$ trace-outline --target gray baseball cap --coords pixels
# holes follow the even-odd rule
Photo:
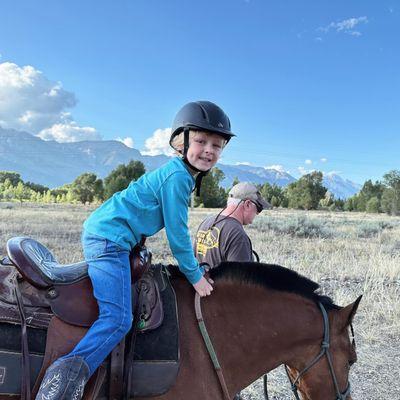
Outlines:
[[[231,188],[228,194],[228,197],[243,200],[251,200],[255,202],[261,209],[270,209],[271,205],[264,199],[262,197],[257,187],[253,184],[249,182],[240,182]]]

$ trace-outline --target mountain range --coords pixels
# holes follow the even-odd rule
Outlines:
[[[152,156],[142,155],[140,151],[129,147],[118,141],[113,140],[85,141],[69,143],[61,143],[54,141],[45,141],[29,133],[0,127],[0,170],[13,171],[20,173],[23,180],[41,184],[53,188],[73,181],[76,177],[85,172],[93,172],[102,179],[121,163],[125,164],[132,160],[142,161],[148,171],[157,168],[168,161],[169,157],[162,155]],[[271,168],[259,167],[241,164],[237,165],[220,164],[216,165],[225,173],[225,178],[221,184],[225,187],[229,187],[235,178],[239,180],[262,184],[266,182],[284,187],[297,179],[283,171]],[[324,184],[335,197],[344,199],[351,196],[360,190],[360,185],[345,179],[336,173],[324,174]]]

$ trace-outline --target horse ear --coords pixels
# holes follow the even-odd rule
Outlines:
[[[359,296],[355,302],[348,305],[342,309],[338,312],[338,324],[340,329],[344,329],[351,324],[356,313],[360,302],[362,298],[362,294],[361,296]]]

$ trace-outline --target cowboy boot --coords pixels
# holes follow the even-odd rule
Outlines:
[[[56,361],[47,369],[36,397],[36,400],[80,400],[83,395],[85,385],[89,378],[90,374],[89,367],[82,357],[78,356],[64,359],[60,359]]]

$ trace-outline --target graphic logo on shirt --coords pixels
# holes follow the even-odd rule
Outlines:
[[[201,255],[205,256],[208,250],[214,248],[218,248],[219,246],[220,229],[216,227],[212,227],[211,229],[205,231],[199,230],[197,233],[196,241],[196,245],[197,253]]]

